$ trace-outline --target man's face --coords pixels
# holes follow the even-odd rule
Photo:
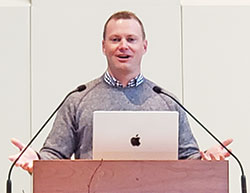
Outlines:
[[[140,72],[140,68],[141,60],[143,55],[146,51],[147,47],[147,41],[143,40],[141,27],[139,23],[134,19],[123,19],[115,20],[113,19],[109,21],[106,30],[106,36],[102,43],[103,51],[107,58],[109,71],[113,76],[118,73],[138,75]]]

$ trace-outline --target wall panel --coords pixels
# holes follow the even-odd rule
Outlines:
[[[13,136],[25,142],[29,141],[30,131],[30,57],[29,53],[30,49],[29,19],[30,13],[29,3],[15,5],[14,2],[11,6],[3,5],[0,1],[0,64],[1,68],[0,73],[0,79],[1,97],[0,104],[1,138],[0,142],[1,148],[1,168],[0,182],[1,192],[6,192],[6,182],[8,173],[11,163],[8,159],[8,156],[19,152],[15,148],[10,145],[10,140]],[[28,174],[24,172],[19,168],[14,168],[12,174],[13,192],[21,192],[24,190],[25,193],[29,192],[29,184],[30,178]]]
[[[249,76],[250,70],[250,56],[249,52],[250,48],[250,29],[249,25],[250,11],[250,6],[211,6],[204,6],[198,5],[194,6],[183,6],[183,25],[184,45],[183,49],[184,69],[184,100],[187,107],[215,134],[222,140],[231,137],[236,141],[231,146],[235,154],[238,155],[244,166],[246,174],[250,175],[250,168],[248,162],[250,157],[245,149],[250,146],[249,138],[250,134],[249,112],[250,104],[249,100],[250,94],[249,84],[250,80]],[[240,170],[234,159],[230,158],[230,192],[240,192]],[[202,150],[215,143],[202,129],[195,124],[192,124],[194,132],[199,142]]]

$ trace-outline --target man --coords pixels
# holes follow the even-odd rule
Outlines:
[[[92,159],[92,128],[93,112],[99,110],[112,111],[124,111],[128,110],[137,111],[147,111],[151,110],[160,111],[179,111],[179,142],[178,151],[179,159],[217,159],[223,159],[229,155],[223,151],[223,147],[215,146],[204,153],[199,150],[197,143],[191,131],[185,112],[174,102],[169,98],[156,93],[151,89],[156,85],[141,74],[141,64],[142,56],[147,52],[147,42],[142,22],[138,19],[136,15],[130,12],[118,12],[111,16],[106,23],[104,28],[102,45],[103,51],[107,59],[108,68],[103,76],[86,84],[87,88],[84,92],[75,93],[70,96],[59,111],[55,120],[53,127],[42,148],[38,154],[30,148],[16,164],[31,173],[33,160],[42,159],[70,159],[74,153],[76,159]],[[16,139],[12,139],[12,143],[22,150],[24,145]],[[229,139],[223,143],[228,146],[233,140]],[[18,156],[16,155],[9,157],[12,161]]]

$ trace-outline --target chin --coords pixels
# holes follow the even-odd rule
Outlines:
[[[120,62],[116,64],[115,63],[115,68],[118,69],[124,70],[129,69],[133,66],[129,63],[121,62]]]

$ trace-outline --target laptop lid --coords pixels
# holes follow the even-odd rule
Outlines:
[[[116,160],[178,160],[178,112],[170,111],[95,111],[93,117],[93,159]]]

